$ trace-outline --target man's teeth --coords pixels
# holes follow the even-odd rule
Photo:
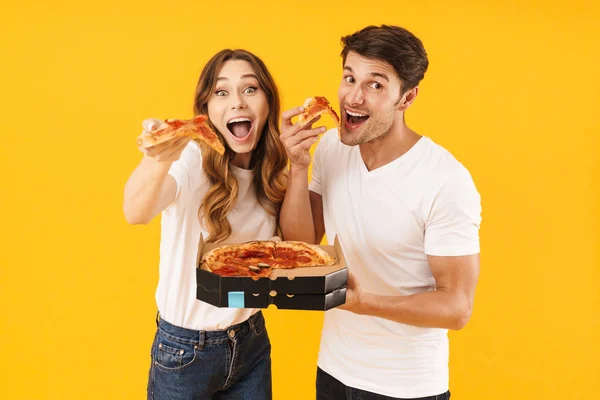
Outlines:
[[[251,119],[245,117],[241,117],[239,118],[235,118],[229,121],[228,124],[232,123],[241,122],[251,122]]]
[[[346,113],[351,116],[358,117],[365,117],[369,115],[365,115],[351,112],[347,110],[346,109]]]

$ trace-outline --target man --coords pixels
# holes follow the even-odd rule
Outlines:
[[[330,241],[338,235],[350,272],[345,305],[326,312],[318,360],[317,399],[448,399],[448,329],[458,330],[464,327],[471,315],[479,269],[479,227],[481,220],[480,196],[467,169],[447,151],[427,137],[419,135],[406,125],[404,114],[415,100],[428,65],[427,55],[420,40],[402,27],[370,26],[343,38],[343,76],[338,93],[341,118],[339,137],[336,128],[325,134],[318,146],[313,164],[312,181],[308,185],[309,149],[324,129],[292,124],[291,118],[303,111],[301,107],[282,114],[282,139],[290,159],[290,180],[280,217],[284,239],[320,243],[325,233]]]

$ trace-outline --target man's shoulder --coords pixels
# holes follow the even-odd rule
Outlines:
[[[432,185],[438,188],[446,182],[468,181],[472,181],[471,174],[465,165],[454,156],[451,152],[441,145],[437,143],[430,138],[424,137],[427,142],[427,149],[426,154],[421,161],[422,170],[429,179],[427,179]]]
[[[448,173],[454,173],[467,170],[467,168],[447,149],[430,138],[425,136],[424,138],[428,143],[428,148],[426,160],[426,165],[433,170]]]
[[[445,190],[449,188],[455,188],[469,189],[474,187],[475,183],[468,168],[446,148],[430,139],[430,147],[427,159],[428,169],[431,185],[431,189],[437,193],[441,190]]]

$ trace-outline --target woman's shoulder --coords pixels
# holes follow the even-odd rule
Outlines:
[[[177,182],[179,187],[187,186],[188,188],[187,192],[190,194],[194,193],[198,190],[207,185],[207,179],[203,170],[202,156],[201,149],[197,143],[191,141],[184,149],[181,154],[179,159],[173,163],[170,170],[170,174],[174,176]]]

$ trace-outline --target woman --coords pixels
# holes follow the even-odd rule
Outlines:
[[[195,113],[208,115],[210,124],[224,141],[226,150],[223,156],[206,146],[181,137],[143,150],[144,157],[127,182],[125,190],[124,213],[129,223],[148,223],[162,211],[159,277],[156,299],[159,312],[158,327],[152,349],[148,388],[148,399],[268,399],[272,398],[270,344],[262,314],[259,310],[218,308],[196,299],[195,265],[200,234],[209,242],[230,243],[269,239],[276,234],[278,213],[284,197],[286,177],[286,153],[280,141],[278,124],[280,105],[277,88],[264,63],[256,56],[244,50],[223,50],[212,57],[203,70],[197,86],[194,109]],[[151,130],[162,122],[147,119],[143,124],[145,130]]]

